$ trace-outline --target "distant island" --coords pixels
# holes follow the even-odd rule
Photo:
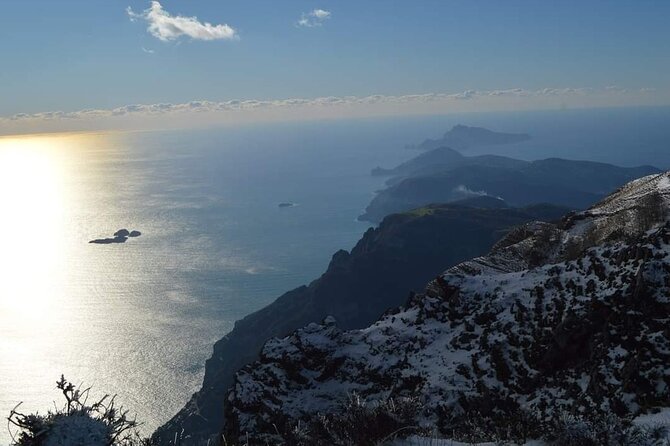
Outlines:
[[[113,234],[113,237],[107,238],[98,239],[90,240],[89,243],[94,244],[105,244],[120,243],[124,243],[130,238],[139,237],[141,234],[141,232],[136,230],[130,231],[124,228],[117,231]]]
[[[425,151],[443,147],[449,147],[453,149],[462,150],[480,146],[487,146],[511,144],[526,141],[531,139],[530,135],[525,133],[509,133],[497,132],[484,128],[467,126],[458,124],[454,126],[439,139],[427,139],[418,145],[409,145],[407,148]]]
[[[651,166],[623,167],[596,162],[551,158],[533,161],[528,161],[496,155],[466,156],[453,149],[442,147],[427,151],[393,168],[387,169],[377,168],[372,171],[372,175],[389,176],[385,189],[378,191],[359,220],[378,223],[387,215],[425,206],[434,203],[448,203],[478,196],[501,198],[513,207],[522,207],[538,203],[550,203],[572,209],[583,209],[605,197],[607,193],[636,178],[661,172],[658,168]]]

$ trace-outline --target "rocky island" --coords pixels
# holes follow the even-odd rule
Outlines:
[[[493,131],[485,128],[468,126],[459,124],[454,126],[439,139],[427,139],[420,144],[415,146],[408,146],[408,148],[420,150],[429,150],[445,146],[454,148],[460,150],[464,150],[476,147],[502,145],[524,142],[531,139],[530,135],[523,133],[506,133]]]
[[[124,243],[130,238],[139,237],[142,232],[135,230],[130,231],[124,228],[117,231],[113,234],[113,237],[105,238],[90,240],[89,243],[94,244],[103,244]]]

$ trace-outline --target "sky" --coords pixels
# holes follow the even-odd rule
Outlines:
[[[546,108],[670,104],[670,2],[666,0],[563,0],[558,2],[527,0],[188,0],[2,0],[0,19],[0,133],[164,126],[204,123],[210,124],[270,120]]]

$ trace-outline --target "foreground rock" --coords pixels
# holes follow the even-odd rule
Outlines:
[[[422,289],[425,283],[447,267],[471,257],[483,254],[511,227],[535,219],[558,219],[566,210],[551,206],[535,206],[523,209],[510,209],[500,200],[484,197],[454,205],[436,205],[389,217],[384,220],[378,229],[369,229],[351,252],[340,251],[335,254],[325,274],[307,286],[300,287],[281,296],[274,303],[236,323],[234,329],[215,345],[212,357],[208,360],[202,388],[180,412],[153,436],[164,444],[171,444],[177,434],[182,436],[182,444],[205,444],[209,436],[215,436],[223,429],[225,396],[233,381],[234,373],[246,364],[256,360],[264,342],[274,336],[283,336],[311,322],[318,322],[328,315],[334,315],[342,328],[361,328],[373,322],[387,309],[402,304],[412,289]]]
[[[365,329],[346,330],[329,317],[322,324],[311,324],[287,337],[267,341],[259,360],[241,370],[229,395],[227,438],[251,438],[251,444],[279,443],[302,444],[328,444],[328,422],[346,416],[344,402],[354,392],[367,402],[418,400],[416,412],[408,426],[425,426],[442,435],[467,437],[468,432],[478,432],[478,441],[505,437],[514,441],[553,435],[552,424],[566,415],[604,420],[614,417],[630,417],[670,407],[670,221],[670,173],[635,180],[586,212],[567,216],[560,224],[532,222],[508,234],[489,254],[453,267],[428,284],[425,293],[411,297],[405,306],[390,312]]]

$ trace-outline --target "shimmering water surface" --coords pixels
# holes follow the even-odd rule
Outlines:
[[[149,432],[176,412],[201,383],[204,362],[214,341],[231,329],[234,321],[257,309],[285,291],[309,281],[321,274],[334,250],[351,247],[368,226],[354,219],[381,182],[368,176],[369,165],[393,158],[393,148],[381,150],[373,134],[351,139],[338,125],[324,131],[308,125],[292,131],[279,125],[260,129],[21,137],[0,139],[0,412],[4,417],[20,400],[24,411],[49,409],[58,398],[53,385],[60,374],[91,386],[99,393],[118,393],[120,401],[137,413]],[[109,237],[119,228],[138,229],[144,234],[123,244],[92,245],[90,239]],[[10,441],[4,425],[0,429],[0,445]],[[288,200],[298,205],[281,210],[277,204]],[[395,160],[404,154],[397,146]]]
[[[379,165],[390,167],[415,155],[402,146],[439,135],[453,124],[486,125],[497,130],[531,132],[532,142],[496,149],[500,153],[531,159],[552,156],[591,158],[628,164],[650,163],[670,167],[667,125],[668,109],[608,113],[596,112],[561,112],[515,115],[476,115],[291,125],[268,125],[255,128],[115,134],[55,135],[0,139],[0,412],[3,418],[21,400],[23,411],[48,410],[58,398],[53,385],[60,374],[93,387],[96,394],[113,393],[143,421],[146,434],[177,411],[201,383],[204,361],[209,356],[213,342],[230,330],[234,321],[266,304],[285,291],[314,279],[324,270],[333,252],[351,247],[369,225],[354,220],[384,180],[368,176],[370,168]],[[124,244],[88,245],[90,239],[108,237],[123,227],[142,231],[143,235]],[[0,445],[10,442],[6,429],[0,425]],[[278,208],[278,202],[297,202],[296,207]]]

